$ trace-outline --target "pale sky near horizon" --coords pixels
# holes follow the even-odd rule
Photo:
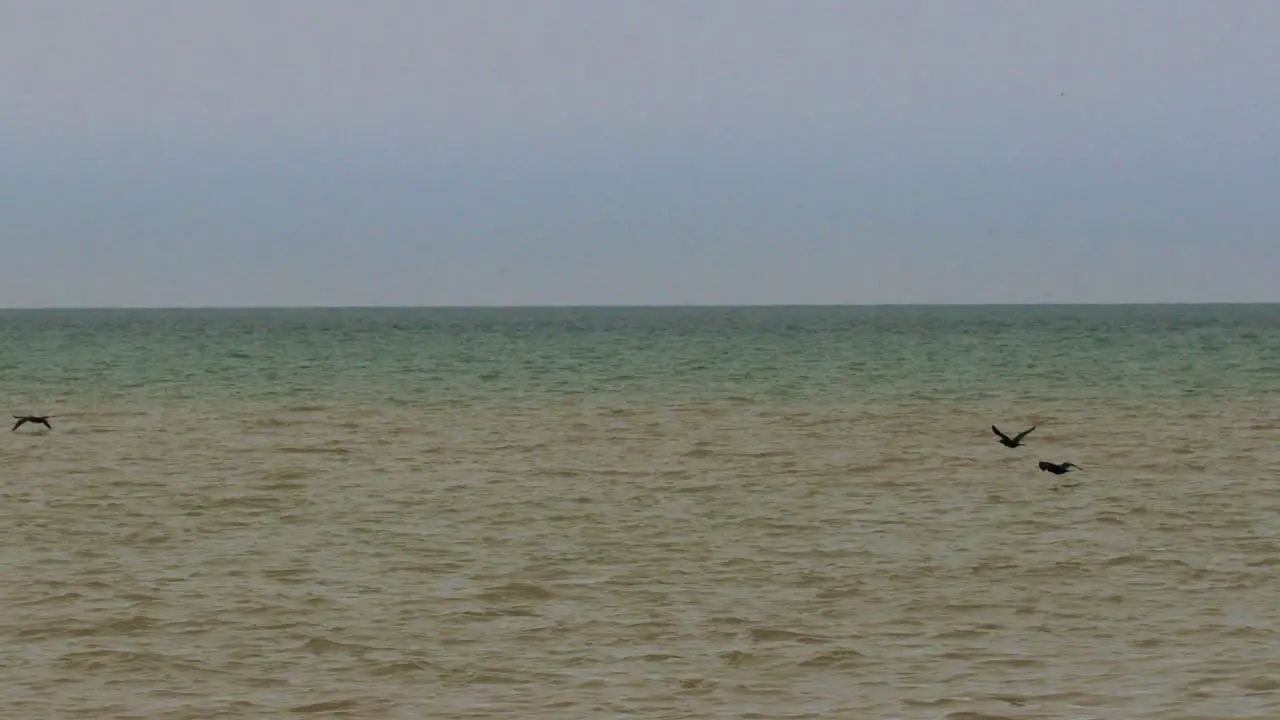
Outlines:
[[[1262,1],[1125,3],[1082,0],[1060,3],[876,1],[638,0],[272,1],[0,0],[0,307],[282,305],[794,304],[1280,301],[1280,3]]]

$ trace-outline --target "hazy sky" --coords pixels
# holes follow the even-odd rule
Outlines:
[[[805,0],[419,0],[217,0],[0,0],[0,306],[387,305],[1234,301],[1280,301],[1280,5],[1270,0],[1220,2]]]

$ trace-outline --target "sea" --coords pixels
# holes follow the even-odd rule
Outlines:
[[[1280,718],[1280,305],[1043,306],[176,309],[0,310],[0,398],[8,415],[48,415],[52,430],[30,422],[0,435],[0,718],[817,718],[966,720]],[[1001,446],[991,426],[1010,434],[1035,426],[1019,448]],[[1073,462],[1081,468],[1060,476],[1039,470],[1038,461]]]

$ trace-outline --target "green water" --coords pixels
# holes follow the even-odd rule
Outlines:
[[[8,404],[39,409],[95,402],[317,402],[442,404],[544,402],[558,398],[595,402],[740,402],[963,401],[995,397],[1259,397],[1280,395],[1280,305],[1206,305],[1198,306],[776,307],[686,308],[48,310],[0,310],[0,392]]]

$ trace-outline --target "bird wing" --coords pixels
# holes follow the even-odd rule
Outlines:
[[[18,418],[11,431],[15,430],[26,422],[26,418]]]
[[[1036,429],[1036,426],[1032,426],[1032,427],[1016,435],[1014,439],[1014,443],[1020,441],[1026,436]]]
[[[991,428],[994,433],[1001,438],[1005,440],[1009,440],[1008,436],[1003,433],[994,425],[992,425]]]
[[[41,417],[40,422],[48,428],[51,429],[51,424],[49,423],[47,418],[42,418]]]

